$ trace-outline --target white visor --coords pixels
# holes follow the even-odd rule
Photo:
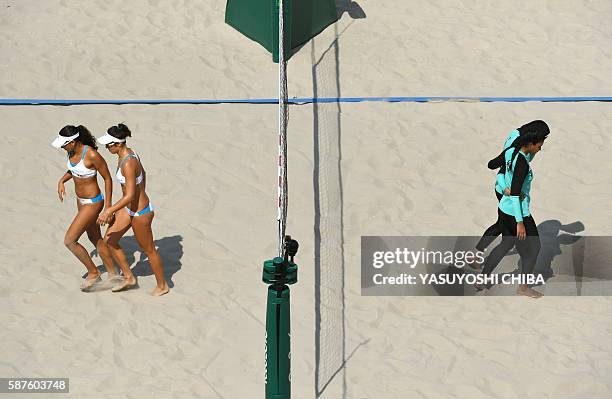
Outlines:
[[[102,145],[106,145],[112,143],[122,143],[126,141],[125,139],[120,139],[115,137],[108,134],[105,134],[104,136],[97,138],[97,141]]]
[[[58,134],[58,135],[55,139],[51,144],[54,147],[58,149],[62,148],[65,145],[71,141],[79,137],[79,133],[76,134],[71,136],[62,136]]]

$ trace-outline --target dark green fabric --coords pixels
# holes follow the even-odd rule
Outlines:
[[[278,62],[278,0],[227,0],[225,22],[233,27],[251,39],[259,43],[267,50],[272,53],[274,62]],[[286,58],[289,59],[299,47],[309,41],[337,19],[335,0],[285,0],[285,50]]]

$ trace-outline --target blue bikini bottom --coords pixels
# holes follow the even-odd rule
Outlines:
[[[135,212],[134,212],[127,207],[126,208],[127,211],[129,215],[133,217],[136,216],[141,216],[150,212],[153,212],[154,210],[153,204],[150,201],[149,203],[146,207],[139,211]]]
[[[91,204],[103,201],[104,199],[103,194],[100,192],[96,197],[92,198],[83,198],[77,197],[78,202],[82,205]]]

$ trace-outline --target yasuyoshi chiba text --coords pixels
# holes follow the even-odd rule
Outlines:
[[[485,285],[496,285],[501,284],[512,285],[517,284],[542,285],[546,283],[542,275],[526,274],[494,274],[490,275],[478,274],[436,274],[420,273],[415,275],[403,273],[395,276],[385,276],[382,274],[373,274],[373,281],[375,285],[415,285],[419,284],[428,285],[448,285],[465,284],[472,285],[476,284]]]

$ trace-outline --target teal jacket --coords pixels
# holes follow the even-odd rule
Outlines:
[[[510,163],[514,150],[509,150],[505,152],[506,168],[504,175],[504,183],[506,187],[510,187],[511,191],[510,196],[504,195],[499,204],[499,209],[506,214],[513,216],[517,223],[522,222],[524,217],[530,216],[530,191],[533,178],[533,173],[529,163],[529,159],[528,155],[520,151],[512,162],[512,168],[508,167]],[[517,162],[522,162],[523,158],[526,163],[517,167]],[[514,181],[515,178],[522,179],[522,184],[520,180]]]
[[[506,185],[504,171],[505,173],[505,168],[502,167],[496,176],[495,189],[499,194],[504,194],[504,189],[510,187]],[[520,132],[517,130],[515,130],[510,133],[505,142],[503,149],[507,149],[511,147],[515,140],[520,136]],[[535,155],[527,154],[526,156],[528,161],[531,162]]]

